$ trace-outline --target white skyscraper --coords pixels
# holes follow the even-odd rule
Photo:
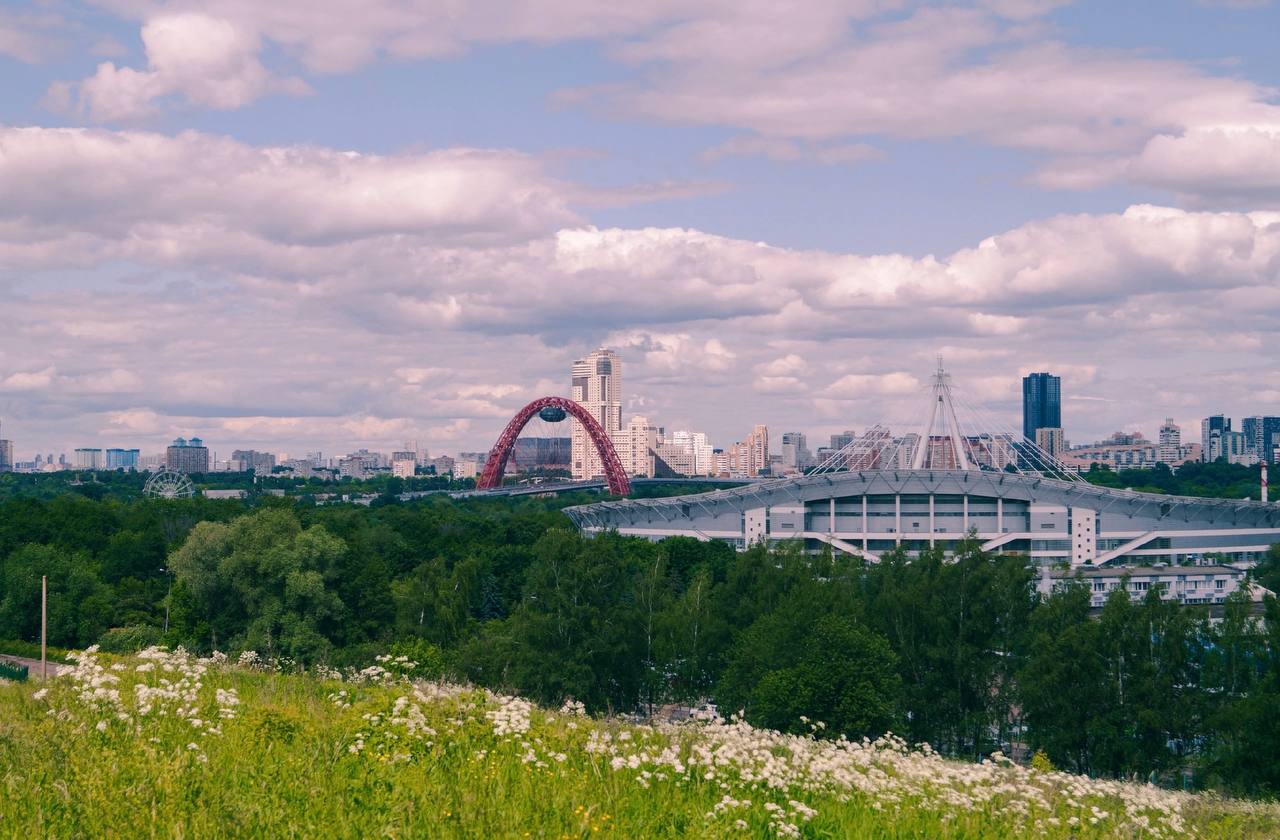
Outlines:
[[[581,359],[574,361],[571,369],[572,381],[571,398],[582,405],[600,424],[612,440],[622,428],[621,381],[621,366],[619,356],[611,350],[601,348]],[[574,479],[586,479],[604,475],[603,464],[581,425],[574,421],[572,425],[571,454],[571,471]]]
[[[1165,423],[1159,428],[1157,461],[1161,463],[1170,464],[1179,463],[1182,459],[1180,433],[1180,427],[1174,423],[1173,418],[1166,418]]]

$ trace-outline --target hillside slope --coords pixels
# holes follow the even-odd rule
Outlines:
[[[396,675],[413,663],[390,661],[359,674],[278,674],[248,655],[239,664],[155,649],[120,659],[90,652],[50,684],[0,684],[0,832],[3,836],[328,837],[833,837],[1265,837],[1280,834],[1280,807],[1021,768],[998,759],[978,765],[950,761],[890,738],[860,743],[788,736],[717,718],[662,728],[587,719],[573,703],[554,713],[521,700],[463,686],[409,682]]]

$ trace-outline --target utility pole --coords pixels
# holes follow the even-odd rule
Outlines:
[[[41,612],[41,672],[42,680],[47,680],[47,576],[42,575],[41,592],[42,599]]]

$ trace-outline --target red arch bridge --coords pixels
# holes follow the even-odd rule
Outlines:
[[[516,440],[527,423],[540,412],[547,408],[559,409],[571,416],[581,424],[602,462],[606,481],[610,493],[620,496],[629,495],[631,488],[630,481],[608,435],[598,421],[576,401],[562,397],[549,396],[536,399],[525,406],[516,414],[504,429],[488,455],[484,469],[477,483],[477,489],[496,489],[502,486],[504,472]]]

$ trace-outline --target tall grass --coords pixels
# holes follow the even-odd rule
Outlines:
[[[1019,768],[999,760],[980,765],[949,761],[890,739],[860,744],[781,735],[733,721],[707,720],[677,727],[651,727],[585,718],[571,702],[557,712],[469,687],[402,681],[393,662],[358,675],[285,675],[245,660],[251,667],[151,649],[137,657],[116,658],[90,653],[49,684],[0,684],[0,835],[18,837],[387,837],[686,838],[739,836],[1012,838],[1017,837],[1273,837],[1280,833],[1280,810],[1272,806]]]

